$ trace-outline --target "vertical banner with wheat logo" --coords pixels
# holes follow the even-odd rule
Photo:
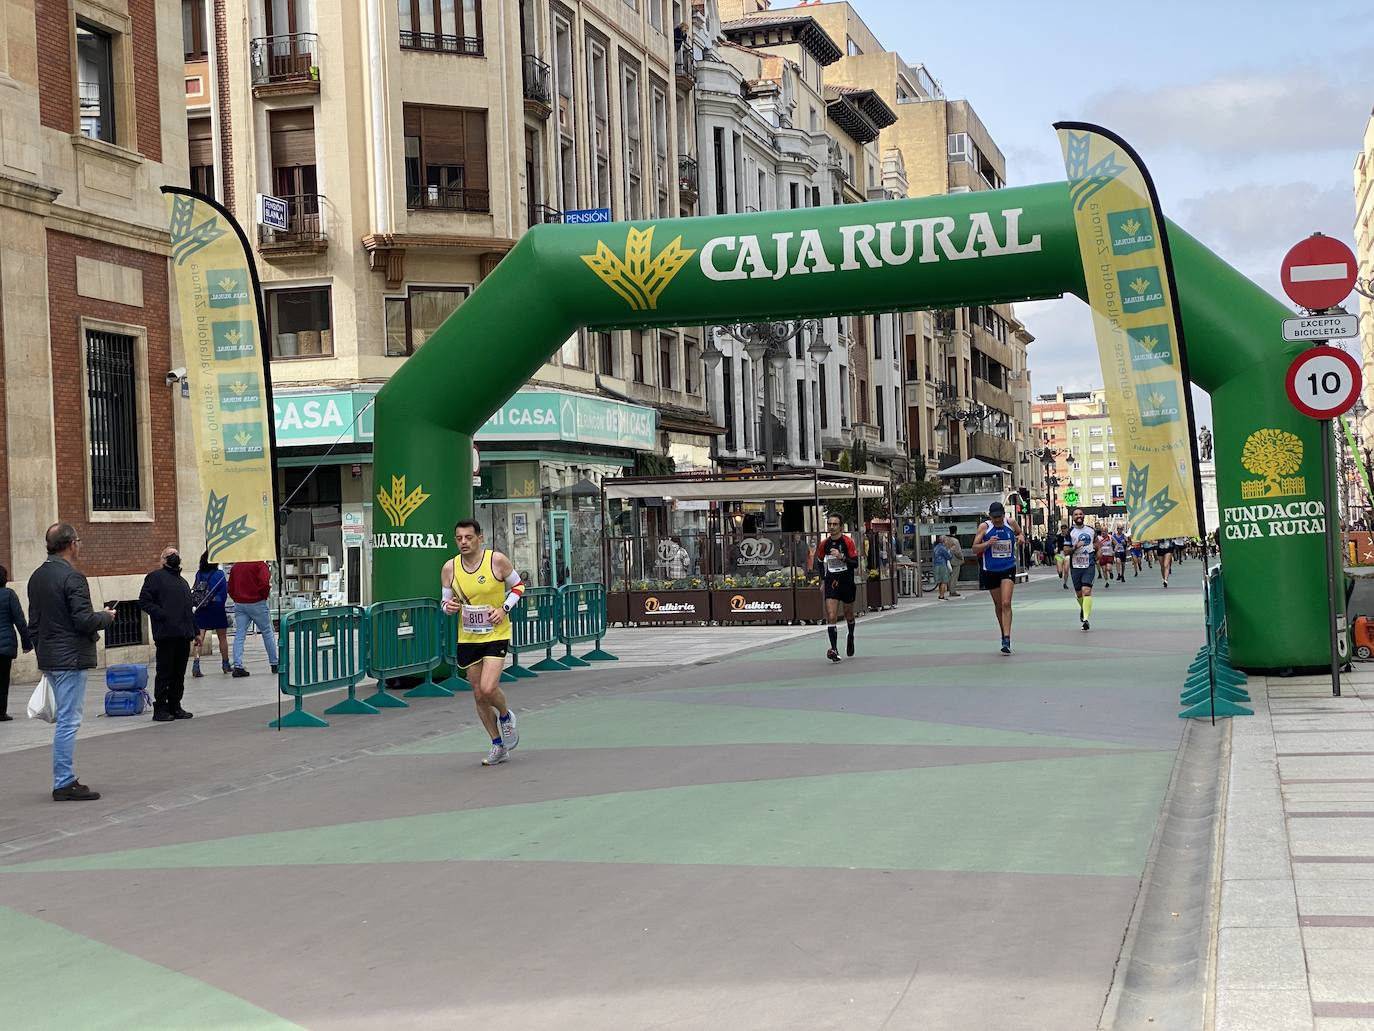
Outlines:
[[[1198,535],[1199,531],[1191,404],[1186,356],[1163,219],[1149,175],[1131,148],[1104,129],[1079,123],[1058,123],[1073,212],[1097,342],[1109,412],[1132,533],[1138,540]]]
[[[271,560],[277,557],[273,514],[272,446],[273,432],[269,402],[270,385],[264,356],[257,285],[246,240],[228,213],[204,197],[164,187],[168,207],[172,265],[176,283],[201,489],[204,499],[204,544],[211,561]]]

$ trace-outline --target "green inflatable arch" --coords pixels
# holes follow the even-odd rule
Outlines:
[[[622,329],[927,309],[1085,294],[1083,271],[1066,182],[973,193],[740,215],[595,225],[533,227],[462,306],[381,390],[376,403],[373,589],[376,600],[435,595],[439,566],[450,554],[454,519],[471,512],[471,437],[577,328]],[[1283,343],[1279,325],[1288,310],[1172,223],[1168,228],[1193,379],[1212,396],[1232,662],[1249,670],[1323,665],[1328,662],[1318,426],[1293,410],[1282,387],[1286,366],[1303,345]],[[1281,485],[1245,447],[1280,440],[1290,458]]]

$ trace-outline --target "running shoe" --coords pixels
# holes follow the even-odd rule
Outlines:
[[[1081,623],[1081,629],[1084,631],[1089,631],[1090,629],[1089,621],[1087,619],[1083,619]]]
[[[517,718],[513,709],[511,709],[509,721],[498,721],[504,746],[509,751],[514,750],[518,745],[520,737],[517,725]]]
[[[827,650],[826,657],[831,661],[837,663],[841,661],[840,657],[836,649],[832,648]]]
[[[1063,587],[1066,591],[1067,590],[1069,589],[1069,585],[1068,581],[1063,583]]]
[[[1000,651],[1004,654],[1011,654],[1010,638],[1005,636],[1001,638],[1001,646]]]
[[[1166,590],[1168,587],[1168,583],[1167,579],[1163,581],[1163,586]]]
[[[504,745],[499,744],[493,745],[489,753],[482,761],[482,765],[487,766],[493,766],[507,761],[508,757],[508,752]]]

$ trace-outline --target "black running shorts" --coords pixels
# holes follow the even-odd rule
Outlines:
[[[990,571],[979,568],[979,589],[985,591],[995,590],[999,588],[1002,582],[1010,580],[1014,583],[1016,572],[1015,568],[998,571]]]
[[[504,659],[508,653],[510,642],[507,638],[488,642],[476,643],[459,643],[456,652],[456,666],[465,669],[472,667],[486,658],[491,657]]]
[[[841,574],[827,576],[824,582],[824,598],[833,599],[845,604],[851,605],[855,602],[857,590],[852,572],[848,571]]]

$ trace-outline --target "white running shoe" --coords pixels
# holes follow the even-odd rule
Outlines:
[[[504,745],[493,745],[489,753],[482,761],[482,765],[487,766],[493,766],[507,761],[508,757],[508,751]]]
[[[517,747],[519,740],[519,734],[516,714],[511,708],[509,721],[497,721],[505,748],[509,751]]]

